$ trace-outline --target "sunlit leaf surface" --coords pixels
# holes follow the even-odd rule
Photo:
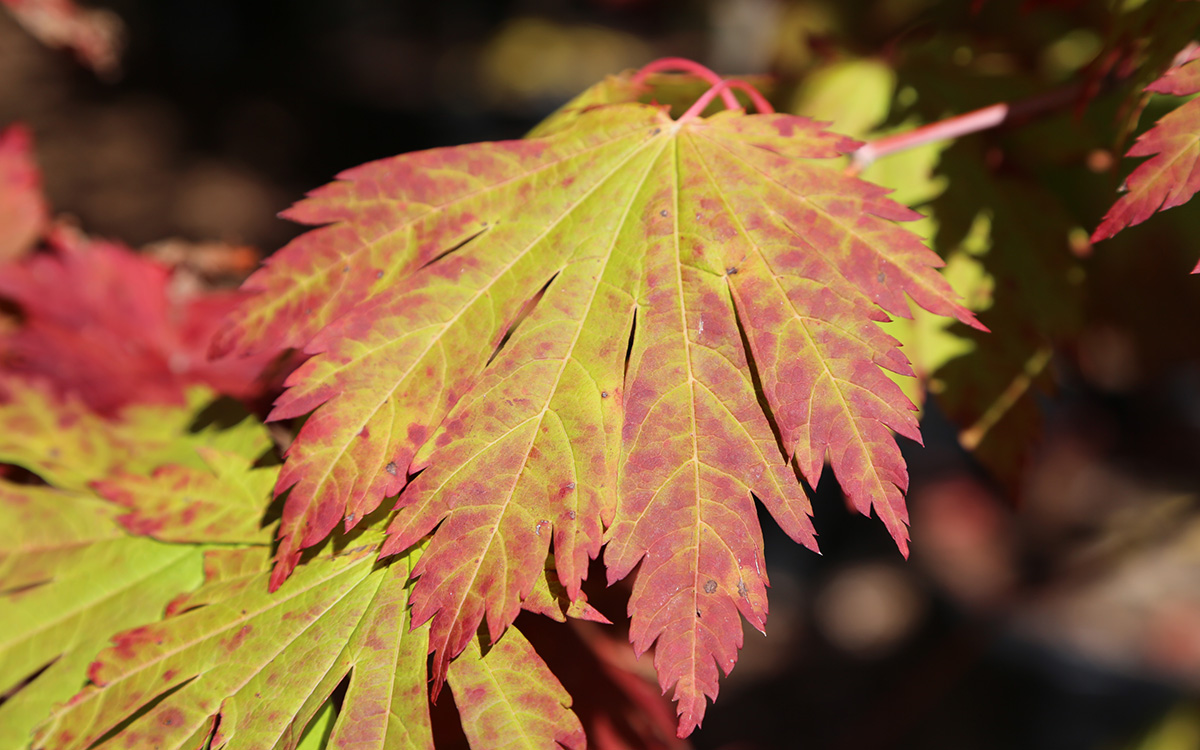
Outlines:
[[[240,309],[216,349],[254,351],[282,341],[315,355],[292,376],[272,415],[277,420],[312,413],[289,450],[276,491],[287,495],[273,586],[282,585],[305,548],[323,540],[340,521],[349,529],[387,497],[404,490],[383,553],[399,553],[434,533],[414,571],[413,620],[429,622],[435,686],[484,621],[493,640],[500,637],[534,587],[552,543],[558,576],[570,597],[577,598],[589,563],[604,543],[610,581],[641,567],[630,608],[636,649],[658,644],[655,657],[663,689],[674,686],[684,735],[699,724],[720,672],[732,668],[742,636],[739,613],[761,629],[767,614],[762,544],[753,497],[761,501],[792,538],[816,548],[800,474],[815,485],[827,460],[855,509],[878,515],[906,551],[906,470],[892,432],[919,439],[912,405],[884,371],[910,375],[908,361],[876,323],[910,313],[909,302],[978,326],[934,269],[941,261],[897,223],[917,215],[886,198],[882,189],[840,173],[830,161],[857,145],[802,117],[731,112],[672,120],[663,108],[630,102],[629,85],[609,80],[559,112],[531,139],[422,151],[353,168],[290,210],[290,219],[323,226],[292,242],[248,283],[262,294]]]

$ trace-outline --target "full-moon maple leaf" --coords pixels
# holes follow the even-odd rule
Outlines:
[[[429,150],[352,168],[288,212],[290,219],[322,226],[292,242],[247,284],[262,293],[241,309],[216,346],[217,352],[301,345],[313,357],[294,373],[271,418],[310,416],[289,451],[276,491],[287,492],[273,587],[290,575],[303,549],[321,541],[342,520],[350,528],[388,496],[403,491],[383,554],[396,554],[434,533],[413,574],[412,612],[415,625],[429,621],[436,684],[485,619],[493,640],[511,623],[542,573],[552,543],[559,579],[573,599],[603,544],[610,583],[641,567],[630,604],[632,637],[639,653],[657,641],[656,664],[663,690],[675,686],[682,737],[699,724],[721,670],[731,670],[743,637],[738,612],[761,630],[767,614],[766,577],[753,498],[757,497],[792,538],[815,549],[809,504],[795,469],[814,485],[827,458],[853,507],[878,514],[905,551],[907,472],[891,431],[919,440],[913,407],[882,369],[911,375],[907,360],[876,322],[911,314],[906,296],[927,310],[979,326],[934,269],[942,263],[917,237],[894,223],[917,217],[878,187],[839,172],[831,161],[859,145],[803,117],[730,111],[671,119],[666,108],[639,103],[633,80],[611,79],[563,109],[529,139]]]

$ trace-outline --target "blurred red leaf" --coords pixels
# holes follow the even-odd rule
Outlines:
[[[69,228],[59,227],[50,232],[49,251],[0,268],[0,296],[17,304],[24,318],[14,331],[0,334],[0,369],[46,378],[58,391],[77,393],[92,409],[109,414],[130,403],[182,403],[186,386],[203,383],[234,397],[249,398],[262,391],[259,375],[275,355],[271,351],[246,358],[208,362],[206,352],[213,333],[241,296],[237,293],[190,290],[172,284],[172,270],[115,242],[91,240]]]
[[[48,209],[41,191],[41,174],[32,156],[32,139],[28,129],[21,125],[12,125],[0,133],[0,262],[12,260],[28,251],[45,230],[48,222]]]
[[[653,680],[632,670],[633,655],[623,631],[575,622],[565,625],[548,622],[544,619],[527,617],[519,625],[542,658],[574,699],[572,707],[584,726],[591,750],[685,750],[691,744],[675,736],[676,717],[670,702]]]
[[[120,55],[124,26],[119,17],[111,11],[102,9],[83,9],[70,0],[0,0],[0,5],[7,7],[14,17],[30,34],[49,47],[71,50],[81,62],[102,77],[111,78],[119,73]]]

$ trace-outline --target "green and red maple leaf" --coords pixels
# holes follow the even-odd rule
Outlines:
[[[308,561],[278,593],[269,593],[271,527],[258,524],[268,503],[277,466],[249,469],[249,462],[272,444],[262,425],[247,417],[228,427],[197,428],[197,422],[214,408],[211,393],[193,390],[188,406],[149,405],[106,419],[77,404],[63,404],[39,387],[11,378],[0,411],[0,425],[25,426],[21,441],[0,439],[0,464],[16,464],[63,485],[55,487],[0,481],[0,594],[8,625],[0,640],[0,743],[9,748],[31,746],[38,748],[88,748],[103,740],[109,747],[294,747],[334,690],[344,685],[336,727],[324,748],[432,748],[426,675],[428,628],[408,628],[409,573],[419,548],[383,566],[373,564],[382,536],[379,530],[342,537]],[[582,746],[583,730],[569,696],[517,629],[485,652],[476,644],[452,664],[448,681],[460,700],[464,730],[474,748],[493,747],[495,737],[516,734],[515,747]],[[111,439],[108,452],[65,473],[35,446],[53,439],[62,420],[87,419],[95,437]],[[566,614],[602,619],[555,596],[558,584],[548,569],[528,601],[530,607],[563,621]],[[236,523],[219,524],[221,503],[237,510]],[[163,497],[175,497],[171,514],[163,514]],[[146,467],[170,460],[152,475]],[[179,494],[176,477],[187,478]],[[192,513],[197,523],[177,518]]]
[[[351,529],[388,497],[400,494],[382,554],[397,554],[433,536],[413,571],[412,621],[429,624],[435,687],[484,621],[494,640],[513,622],[551,550],[568,597],[578,599],[589,560],[604,552],[610,583],[640,568],[629,607],[636,650],[655,649],[660,682],[679,702],[681,736],[699,724],[720,672],[731,670],[743,637],[738,613],[761,630],[768,611],[756,497],[793,539],[816,549],[809,505],[797,473],[815,485],[827,459],[853,508],[878,515],[905,551],[907,473],[892,432],[919,440],[913,407],[884,371],[911,373],[899,346],[875,324],[910,312],[909,299],[928,310],[979,326],[934,270],[941,260],[896,222],[916,217],[882,189],[838,172],[835,160],[858,145],[803,117],[734,111],[672,119],[664,108],[636,102],[640,89],[629,77],[606,81],[555,115],[529,139],[431,150],[374,162],[348,171],[285,214],[318,227],[279,252],[246,285],[259,294],[240,309],[214,350],[253,353],[284,345],[302,348],[313,357],[292,375],[270,418],[309,416],[289,451],[275,492],[287,493],[272,588],[279,588],[295,568],[302,550],[319,543],[340,524]]]
[[[116,244],[94,243],[58,228],[37,251],[7,267],[2,281],[23,315],[5,324],[5,357],[0,357],[0,603],[7,614],[0,642],[0,745],[16,747],[161,746],[296,746],[317,711],[333,716],[330,691],[343,688],[336,727],[322,747],[432,747],[426,679],[428,629],[408,630],[409,573],[419,547],[376,567],[380,529],[353,546],[358,530],[308,562],[286,592],[268,593],[274,522],[266,514],[280,467],[267,459],[274,445],[266,430],[229,399],[215,401],[211,391],[190,384],[219,372],[243,374],[219,385],[252,383],[261,360],[225,361],[198,377],[186,367],[157,367],[158,354],[190,352],[228,307],[230,295],[202,292],[187,299],[208,308],[198,318],[169,299],[167,269]],[[464,729],[474,748],[493,747],[492,728],[519,731],[520,747],[580,746],[584,734],[569,697],[517,629],[497,645],[461,656],[448,676],[452,689],[480,698],[463,708]],[[581,598],[569,600],[548,557],[522,607],[561,622],[571,617],[607,622]],[[80,374],[98,349],[62,345],[73,336],[128,343],[105,349],[106,362],[93,361],[91,373],[119,373],[112,399],[100,398]],[[29,367],[36,357],[12,357],[22,339],[39,345],[46,361],[61,356],[62,369]],[[268,679],[288,681],[280,702],[249,699],[247,689]],[[0,196],[0,208],[36,204],[36,179]],[[304,588],[303,578],[317,579],[316,591]]]

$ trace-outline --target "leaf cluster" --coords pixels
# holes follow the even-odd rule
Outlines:
[[[1108,193],[1080,186],[1097,151],[1116,143],[1150,94],[1184,98],[1200,92],[1194,8],[1150,2],[1131,10],[1080,10],[1098,48],[1063,101],[1087,111],[935,146],[932,134],[912,152],[855,174],[848,161],[881,126],[915,143],[950,112],[1040,90],[1028,67],[1047,40],[1022,38],[1003,67],[984,48],[961,55],[963,31],[996,6],[979,2],[932,39],[915,40],[888,65],[866,60],[809,72],[789,112],[775,112],[753,86],[674,59],[605,79],[556,111],[525,138],[403,154],[346,170],[284,214],[311,229],[271,256],[238,293],[178,284],[183,272],[50,219],[24,129],[0,133],[0,294],[17,313],[0,326],[0,590],[6,626],[0,645],[0,745],[41,747],[431,748],[459,727],[472,747],[669,747],[696,730],[743,643],[742,619],[763,631],[769,610],[759,506],[797,543],[818,550],[808,489],[834,479],[852,510],[879,517],[903,554],[908,552],[907,470],[896,436],[920,442],[919,407],[931,393],[959,430],[959,441],[999,483],[1017,492],[1043,417],[1035,398],[1076,350],[1086,313],[1118,314],[1095,300],[1112,282],[1091,247],[1194,195],[1199,116],[1193,99],[1169,109],[1127,152],[1143,158],[1103,219],[1094,208]],[[675,702],[676,714],[611,653],[621,640],[652,656],[659,688]],[[628,596],[615,630],[589,599],[598,573]],[[820,88],[870,80],[891,102],[870,111]],[[438,724],[443,682],[460,717],[457,726]],[[572,657],[597,673],[591,686],[566,674]],[[268,430],[251,411],[272,396]]]

